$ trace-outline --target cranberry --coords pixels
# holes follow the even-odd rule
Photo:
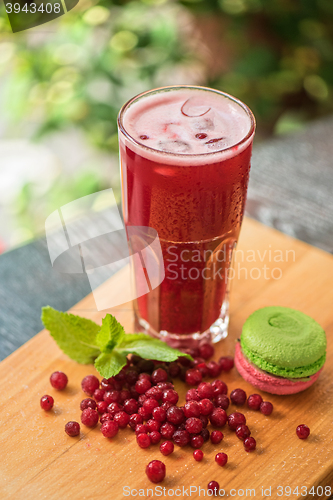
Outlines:
[[[174,389],[174,385],[170,382],[159,382],[157,385],[157,387],[161,389],[163,393],[164,390],[170,389]]]
[[[176,406],[171,406],[167,411],[167,421],[175,425],[178,425],[182,423],[185,419],[184,413],[182,409],[181,408]]]
[[[148,448],[150,445],[150,437],[145,433],[141,433],[136,436],[137,442],[140,448]]]
[[[192,388],[193,389],[189,389],[186,394],[186,401],[197,401],[197,403],[201,399],[196,389]]]
[[[209,376],[213,378],[217,378],[220,374],[222,370],[221,369],[219,364],[214,361],[210,361],[207,365]]]
[[[93,398],[98,402],[103,401],[105,392],[107,392],[103,389],[96,389],[93,394]]]
[[[134,431],[136,427],[136,426],[143,423],[143,419],[142,416],[136,413],[135,413],[130,416],[129,425]]]
[[[209,440],[210,434],[209,430],[205,428],[201,431],[201,435],[203,438],[205,443],[206,442]]]
[[[147,465],[146,470],[146,474],[148,478],[151,482],[156,483],[161,482],[165,477],[166,473],[166,469],[164,463],[158,460],[153,460]]]
[[[200,383],[197,389],[197,391],[201,399],[210,399],[214,397],[214,389],[211,384],[206,382],[201,382],[203,383]]]
[[[208,417],[204,415],[200,415],[200,417],[199,417],[202,422],[203,428],[206,428],[209,422],[209,421]]]
[[[233,430],[237,430],[236,429],[239,425],[246,424],[246,420],[245,416],[242,413],[236,412],[232,413],[228,416],[228,423],[229,427]]]
[[[212,492],[212,495],[217,496],[220,488],[219,483],[215,481],[212,481],[208,483],[207,489]]]
[[[144,379],[149,381],[152,382],[151,377],[151,375],[149,373],[144,372],[140,373],[140,374],[138,378],[140,380]]]
[[[116,380],[114,380],[112,384],[112,389],[117,391],[119,392],[121,391],[123,386],[122,382],[120,382]]]
[[[159,443],[161,439],[161,435],[160,432],[156,431],[151,431],[149,435],[151,443],[152,444],[157,444]]]
[[[157,400],[152,398],[148,398],[143,404],[143,409],[145,409],[148,417],[152,414],[153,409],[159,406]]]
[[[166,382],[168,379],[168,375],[166,371],[162,368],[158,368],[153,372],[151,377],[152,379],[152,381],[155,385],[161,382]]]
[[[51,410],[54,404],[54,400],[52,396],[46,395],[45,395],[41,398],[40,403],[40,405],[43,410],[47,411]]]
[[[129,386],[134,386],[138,379],[138,375],[137,371],[130,369],[126,371],[126,381]]]
[[[144,359],[140,360],[137,366],[140,372],[144,372],[151,373],[154,369],[154,364],[153,360],[147,360]]]
[[[66,423],[65,427],[65,431],[69,436],[74,437],[80,434],[80,426],[78,422],[74,421],[70,421]]]
[[[213,402],[208,399],[202,399],[198,404],[200,408],[200,411],[201,415],[207,416],[211,414],[213,412],[214,408]]]
[[[195,347],[191,347],[193,348],[188,348],[182,351],[187,354],[188,354],[194,358],[195,358],[199,356],[199,348]]]
[[[127,399],[130,399],[131,395],[130,396],[130,391],[126,389],[124,389],[120,391],[119,401],[122,405]]]
[[[222,441],[224,436],[222,432],[217,430],[215,430],[211,432],[210,437],[212,444],[218,444]]]
[[[222,371],[226,372],[230,371],[233,367],[234,365],[234,361],[233,357],[229,356],[224,356],[219,359],[219,364],[222,370]]]
[[[187,430],[176,430],[173,435],[172,437],[174,442],[179,446],[182,447],[187,445],[190,441],[190,436]]]
[[[257,411],[260,409],[260,406],[263,401],[262,397],[258,394],[253,394],[248,397],[247,404],[249,409]]]
[[[114,389],[115,380],[114,377],[111,377],[107,379],[103,379],[101,383],[101,387],[102,386],[102,382],[104,382],[104,385],[107,384],[112,387],[110,388],[113,389]]]
[[[215,351],[213,346],[211,344],[205,343],[200,346],[199,347],[199,354],[202,358],[206,360],[212,357],[213,356]]]
[[[147,425],[143,424],[138,424],[135,429],[135,434],[137,435],[142,433],[146,433],[146,434],[148,433],[148,429]]]
[[[304,424],[300,424],[296,429],[296,433],[300,440],[301,439],[307,439],[310,433],[310,430],[308,426]]]
[[[123,408],[119,403],[113,402],[114,403],[110,403],[107,408],[107,412],[111,414],[113,416],[117,413],[124,410],[123,409]]]
[[[153,419],[161,423],[165,421],[166,419],[166,410],[165,410],[161,407],[157,407],[153,409],[152,414]]]
[[[251,432],[247,425],[243,424],[240,424],[236,429],[236,435],[239,439],[244,441],[245,439],[251,435]]]
[[[132,354],[131,358],[131,362],[133,365],[137,365],[142,359],[141,356],[140,356],[133,354]]]
[[[109,413],[105,413],[101,415],[100,420],[100,421],[102,425],[105,421],[109,420],[113,420],[113,416]]]
[[[196,369],[199,370],[203,378],[208,377],[209,375],[209,371],[207,366],[205,362],[201,363],[196,365]]]
[[[126,375],[125,368],[127,367],[124,367],[118,374],[114,376],[115,381],[120,382],[122,384],[124,384],[126,380]]]
[[[94,394],[95,390],[99,388],[99,381],[97,377],[93,375],[86,375],[81,382],[82,391],[91,396]]]
[[[223,395],[227,394],[228,390],[228,389],[227,385],[221,380],[217,379],[211,383],[211,385],[213,389],[213,396],[216,397],[219,395]]]
[[[184,367],[189,367],[193,366],[193,363],[189,358],[182,356],[178,358],[178,362]]]
[[[203,427],[202,422],[199,418],[191,417],[186,420],[186,430],[191,434],[199,434],[202,430]]]
[[[196,138],[201,140],[206,138],[207,136],[207,134],[203,133],[199,133],[195,135]]]
[[[268,416],[272,413],[273,409],[273,407],[272,403],[264,401],[260,404],[260,412],[265,415]]]
[[[241,406],[245,403],[247,397],[245,391],[239,388],[237,388],[230,393],[230,399],[232,403],[236,405]]]
[[[126,366],[124,366],[117,375],[114,376],[114,379],[118,382],[124,383],[126,379]]]
[[[170,441],[165,441],[161,443],[160,448],[160,452],[165,456],[167,456],[171,454],[174,450],[174,444]]]
[[[139,394],[143,394],[151,388],[151,382],[146,378],[141,378],[136,382],[134,387],[136,392]]]
[[[210,416],[210,421],[213,426],[218,427],[223,427],[226,423],[228,419],[226,412],[221,408],[214,408]]]
[[[132,387],[129,387],[131,398],[136,399],[134,400],[138,400],[138,399],[140,395],[135,389],[135,386],[130,386]]]
[[[112,438],[117,434],[119,429],[118,425],[116,421],[108,420],[104,422],[101,427],[101,431],[104,437],[108,438]]]
[[[200,435],[192,435],[190,439],[190,444],[192,448],[198,449],[202,447],[204,443],[204,438]]]
[[[162,401],[165,402],[167,401],[173,404],[174,405],[176,405],[179,399],[179,395],[178,394],[175,390],[171,389],[168,389],[164,391],[162,397]]]
[[[161,404],[161,408],[165,410],[167,413],[167,410],[173,406],[175,406],[171,404],[173,403],[167,402],[165,402]]]
[[[121,412],[117,412],[114,416],[114,421],[118,424],[119,428],[124,428],[128,425],[130,418],[130,416],[124,411],[119,411]]]
[[[185,380],[187,384],[192,385],[198,385],[202,380],[202,376],[201,372],[197,369],[192,369],[194,368],[187,370],[186,373]]]
[[[219,394],[215,399],[215,405],[225,410],[227,410],[229,406],[230,402],[228,397],[224,394]]]
[[[148,391],[144,395],[150,398],[153,398],[157,400],[161,400],[162,398],[163,393],[162,389],[157,386],[155,386],[148,389]]]
[[[202,461],[204,455],[202,451],[203,450],[197,449],[193,452],[193,456],[196,461]]]
[[[162,425],[160,428],[160,432],[162,436],[166,439],[171,439],[173,435],[176,430],[176,427],[172,424],[168,422],[167,422],[163,424]]]
[[[138,409],[138,404],[136,400],[132,398],[125,401],[123,407],[124,411],[130,415],[136,413]]]
[[[66,387],[68,382],[68,378],[65,373],[64,373],[60,371],[55,371],[50,377],[50,382],[53,388],[57,389],[58,390],[62,390]]]
[[[192,367],[196,368],[199,365],[206,362],[205,361],[202,357],[196,357],[197,358],[194,358],[193,364],[194,366]]]
[[[256,440],[252,437],[247,437],[244,441],[244,445],[245,451],[250,452],[254,450],[255,450],[256,446]]]
[[[228,460],[228,458],[227,454],[223,453],[219,453],[215,455],[215,460],[221,467],[225,466]]]
[[[80,404],[80,408],[82,411],[87,408],[89,408],[96,409],[97,407],[96,401],[90,398],[85,398],[87,399],[82,400]]]
[[[101,388],[105,391],[112,390],[113,386],[108,382],[108,379],[104,379],[106,378],[102,379],[101,384]]]
[[[141,394],[138,399],[138,403],[140,407],[141,405],[142,407],[143,403],[149,398],[145,395],[147,394]]]
[[[149,431],[149,432],[158,431],[160,430],[161,424],[161,423],[154,419],[149,419],[147,422],[147,427]]]
[[[97,411],[90,408],[86,408],[88,409],[83,410],[81,416],[81,422],[88,427],[93,427],[97,424],[99,419],[99,415]]]
[[[186,418],[195,417],[199,417],[200,415],[200,406],[198,402],[194,401],[189,401],[185,403],[184,408],[184,414]]]
[[[97,404],[97,411],[101,414],[105,413],[107,411],[108,405],[105,401],[99,401]]]
[[[178,363],[176,362],[171,362],[169,366],[169,373],[170,377],[175,378],[179,376],[180,372],[180,367]]]
[[[221,138],[215,138],[208,140],[210,141],[205,142],[205,144],[212,144],[220,141],[226,138],[222,137],[219,137]]]
[[[105,400],[108,404],[115,403],[113,402],[119,403],[120,401],[120,392],[116,390],[112,390],[107,392],[104,394],[104,402]]]

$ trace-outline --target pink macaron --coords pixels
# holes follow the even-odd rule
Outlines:
[[[289,379],[272,375],[258,368],[247,359],[242,352],[240,344],[238,342],[235,350],[235,366],[242,377],[249,383],[263,391],[273,394],[285,395],[298,393],[310,387],[318,378],[322,370],[322,368],[312,376],[304,379]]]

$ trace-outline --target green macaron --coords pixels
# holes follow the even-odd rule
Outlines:
[[[316,373],[324,365],[326,357],[326,335],[321,326],[313,319],[304,313],[290,308],[274,306],[259,309],[249,316],[243,326],[241,337],[241,347],[244,354],[251,362],[262,370],[277,376],[294,379],[308,377]]]

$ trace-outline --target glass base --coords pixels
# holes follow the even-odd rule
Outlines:
[[[203,332],[196,332],[189,334],[183,334],[171,333],[165,330],[157,331],[151,327],[151,325],[145,320],[139,316],[138,311],[135,311],[135,331],[146,333],[153,337],[157,338],[164,341],[172,347],[174,348],[183,349],[193,348],[197,347],[204,342],[208,342],[215,343],[227,337],[228,333],[229,317],[229,303],[226,299],[222,306],[218,319],[212,324],[210,328]]]

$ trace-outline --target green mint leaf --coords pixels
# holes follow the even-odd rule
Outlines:
[[[101,327],[89,319],[58,311],[49,306],[42,308],[42,314],[41,318],[44,325],[59,346],[69,357],[78,362],[84,364],[90,364],[99,355],[100,350],[95,341],[97,334]]]
[[[140,356],[145,359],[152,359],[161,361],[170,362],[178,359],[178,357],[186,357],[192,360],[191,356],[171,347],[161,340],[155,339],[145,334],[127,334],[120,345],[118,345],[117,350],[125,354],[135,354]]]
[[[154,340],[154,338],[144,333],[127,333],[122,340],[121,344],[118,345],[125,345],[125,346],[130,342],[140,340],[150,341]]]
[[[114,351],[106,353],[101,353],[95,361],[95,367],[102,377],[109,378],[118,374],[122,368],[126,365],[127,360],[125,354],[121,353],[116,350],[112,350]]]
[[[102,321],[102,326],[96,337],[96,343],[100,348],[102,352],[111,352],[122,340],[125,334],[124,329],[121,324],[117,321],[115,317],[108,313]]]

